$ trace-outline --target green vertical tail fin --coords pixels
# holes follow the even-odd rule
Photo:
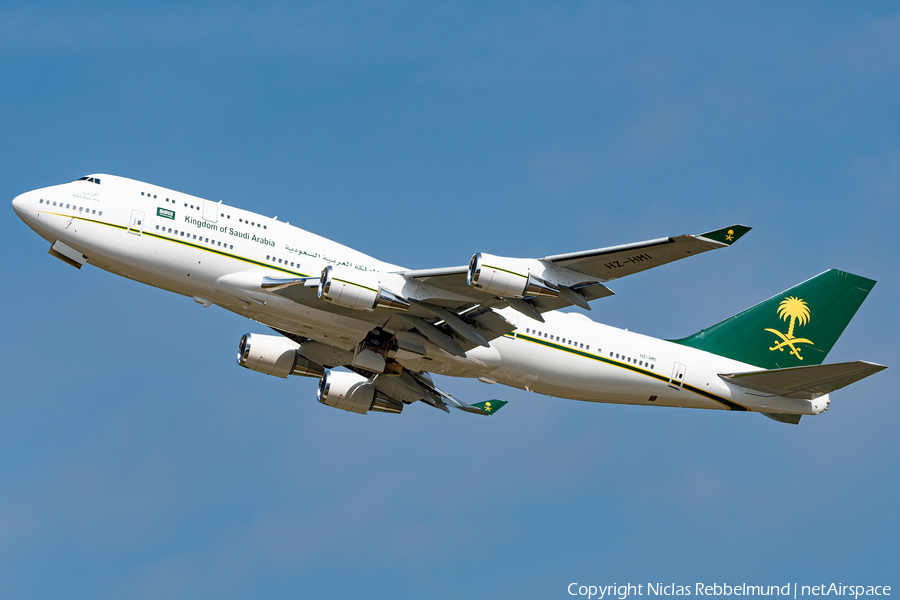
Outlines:
[[[693,335],[673,342],[685,345],[767,369],[821,364],[876,282],[872,280],[837,270],[829,270],[819,275]]]

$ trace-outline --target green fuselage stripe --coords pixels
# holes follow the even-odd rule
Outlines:
[[[664,375],[630,364],[562,345],[524,334],[519,333],[513,338],[512,333],[505,336],[512,339],[520,339],[590,359],[635,372],[669,384],[670,379]],[[692,392],[722,404],[731,410],[740,411],[748,411],[746,407],[729,400],[687,384],[683,384],[682,389]]]

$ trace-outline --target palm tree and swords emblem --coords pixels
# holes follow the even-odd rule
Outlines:
[[[783,352],[785,347],[789,347],[791,353],[799,360],[804,360],[799,351],[802,350],[795,345],[804,343],[814,345],[810,339],[794,337],[795,324],[802,326],[808,324],[810,317],[810,311],[807,303],[803,300],[789,295],[780,303],[777,311],[780,318],[789,321],[789,327],[786,334],[771,328],[764,329],[778,336],[781,341],[775,340],[775,345],[769,348],[770,351],[778,350]]]

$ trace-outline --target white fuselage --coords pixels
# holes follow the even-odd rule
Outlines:
[[[88,179],[24,193],[14,201],[15,210],[30,227],[51,243],[59,241],[83,254],[91,265],[135,280],[190,297],[205,305],[215,304],[275,328],[288,331],[346,350],[353,350],[372,328],[372,323],[349,315],[318,309],[275,295],[251,290],[243,283],[262,274],[281,278],[318,276],[327,265],[340,265],[373,274],[410,299],[422,294],[422,284],[397,275],[402,269],[273,218],[133,180],[107,175],[95,175]],[[578,313],[548,312],[544,324],[504,308],[502,315],[518,326],[514,332],[491,341],[489,348],[475,347],[462,359],[430,346],[427,357],[407,357],[401,361],[407,368],[454,376],[477,378],[551,396],[597,402],[804,414],[817,414],[828,408],[828,395],[812,401],[765,395],[728,383],[717,375],[759,368],[678,344],[599,324]]]

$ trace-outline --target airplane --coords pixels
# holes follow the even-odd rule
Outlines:
[[[50,244],[49,254],[76,268],[89,264],[123,277],[189,297],[204,307],[215,305],[263,324],[277,335],[247,333],[240,338],[237,361],[241,367],[276,377],[301,376],[320,378],[316,397],[321,404],[354,413],[401,413],[406,406],[419,401],[449,413],[451,408],[489,416],[507,403],[498,399],[468,404],[436,386],[431,374],[473,378],[550,396],[593,402],[757,412],[779,422],[798,424],[802,416],[822,414],[830,407],[830,393],[886,368],[866,360],[823,365],[825,358],[876,282],[838,269],[827,271],[688,337],[667,341],[594,322],[582,313],[559,310],[573,306],[590,310],[590,302],[612,295],[611,281],[701,253],[729,247],[751,229],[738,224],[697,235],[683,235],[540,258],[512,258],[476,252],[467,265],[416,270],[389,264],[280,220],[144,182],[104,173],[20,194],[12,202],[15,213]]]

